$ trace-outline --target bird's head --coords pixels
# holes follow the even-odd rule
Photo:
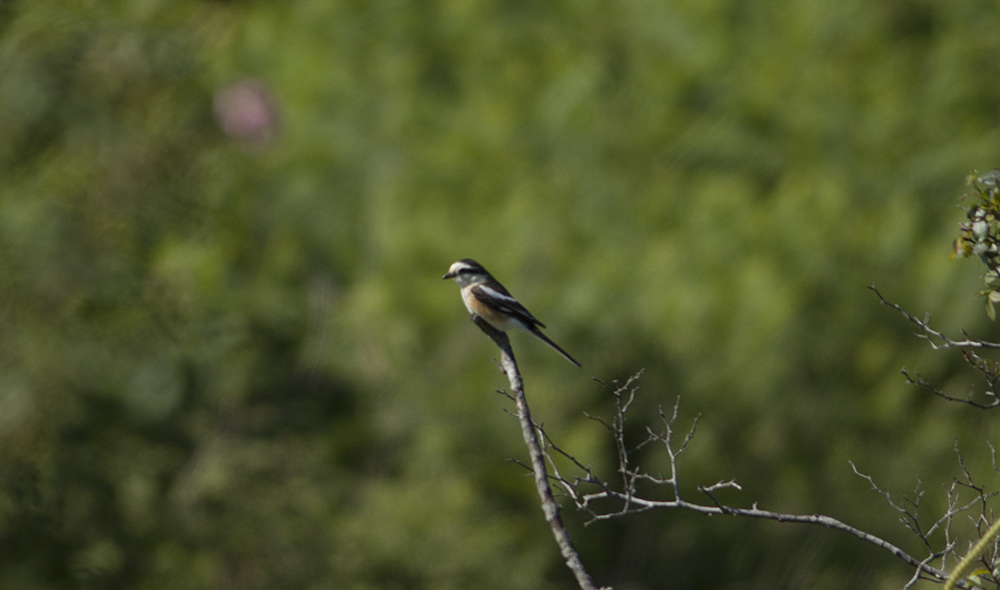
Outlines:
[[[465,286],[473,283],[480,282],[486,279],[491,275],[478,263],[471,259],[463,259],[453,263],[450,267],[448,271],[443,277],[443,279],[453,279],[461,286]]]

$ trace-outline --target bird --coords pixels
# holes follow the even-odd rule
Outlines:
[[[455,280],[461,288],[460,292],[464,305],[473,317],[480,317],[495,329],[504,332],[514,328],[523,330],[537,337],[560,354],[565,359],[579,367],[580,363],[540,331],[545,325],[537,319],[519,302],[480,264],[474,260],[466,258],[454,262],[442,278]]]

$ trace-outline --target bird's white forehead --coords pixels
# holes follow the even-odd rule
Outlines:
[[[464,269],[471,269],[475,267],[465,262],[461,261],[456,261],[451,265],[449,269],[449,273],[456,273]]]

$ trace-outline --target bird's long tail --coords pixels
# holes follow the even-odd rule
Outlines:
[[[531,333],[540,339],[560,354],[564,358],[578,367],[582,365],[545,335],[536,327],[533,326]]]

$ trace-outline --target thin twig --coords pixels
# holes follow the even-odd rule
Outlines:
[[[899,305],[885,299],[874,283],[869,288],[877,295],[881,303],[896,310],[908,320],[920,328],[919,337],[928,341],[931,347],[936,350],[940,349],[955,348],[965,349],[967,348],[1000,349],[1000,343],[972,339],[965,333],[966,338],[962,340],[953,340],[940,331],[931,328],[929,324],[929,316],[925,316],[925,320],[921,320],[906,311]]]
[[[560,508],[553,497],[546,468],[544,452],[540,443],[536,424],[532,420],[524,391],[523,381],[518,369],[509,339],[505,333],[495,329],[479,317],[474,315],[473,320],[501,349],[501,367],[508,379],[516,406],[524,440],[528,449],[537,492],[540,498],[543,512],[566,564],[572,572],[582,590],[598,590],[584,566],[565,526],[560,515]],[[601,590],[611,590],[609,587]]]
[[[1000,343],[971,339],[967,332],[963,331],[964,340],[955,340],[941,332],[930,327],[928,315],[922,320],[904,310],[900,305],[890,302],[881,293],[874,283],[869,288],[876,294],[882,304],[894,309],[910,322],[918,327],[917,337],[928,342],[933,350],[958,349],[962,351],[963,359],[974,368],[983,374],[987,384],[984,394],[989,400],[984,403],[973,399],[977,392],[973,387],[965,397],[956,397],[942,391],[931,385],[919,374],[910,372],[904,367],[901,371],[908,384],[915,385],[945,400],[962,403],[981,409],[991,409],[1000,407],[1000,398],[997,394],[997,386],[1000,375],[996,363],[983,358],[974,350],[1000,349]]]
[[[927,536],[943,527],[947,529],[956,514],[971,509],[979,500],[959,506],[957,495],[950,496],[948,513],[933,523],[928,531],[922,529],[919,518],[919,506],[923,491],[918,483],[913,500],[905,499],[909,507],[896,503],[890,495],[879,488],[869,476],[862,474],[852,465],[856,473],[867,480],[901,516],[901,521],[924,542],[928,550],[928,558],[918,559],[890,542],[831,517],[817,514],[789,514],[760,509],[755,503],[749,508],[736,508],[725,504],[715,495],[723,489],[742,489],[734,479],[697,487],[711,502],[706,504],[683,499],[680,491],[678,461],[693,439],[698,421],[697,417],[682,440],[674,443],[679,412],[679,399],[668,414],[661,406],[659,410],[663,431],[646,428],[647,437],[632,447],[625,440],[626,409],[634,402],[637,389],[634,378],[622,385],[616,382],[617,388],[611,392],[614,398],[613,418],[609,419],[592,418],[610,431],[615,444],[619,462],[617,473],[620,488],[596,474],[591,467],[561,448],[541,429],[546,452],[551,451],[567,459],[581,472],[571,478],[555,470],[552,479],[580,509],[590,515],[589,524],[657,509],[681,509],[708,515],[726,515],[816,525],[844,532],[887,551],[915,569],[915,574],[908,585],[912,587],[916,580],[926,578],[942,582],[948,579],[948,572],[930,565],[932,561],[953,552],[955,543],[949,539],[943,551],[934,551]],[[631,453],[651,443],[662,444],[669,462],[669,473],[665,476],[656,476],[644,472],[639,465],[630,460]],[[668,486],[674,497],[669,500],[652,500],[636,494],[635,483],[640,480]],[[601,508],[609,501],[617,504],[613,509]],[[960,581],[959,586],[969,587],[968,583]],[[597,488],[587,492],[586,487]]]

